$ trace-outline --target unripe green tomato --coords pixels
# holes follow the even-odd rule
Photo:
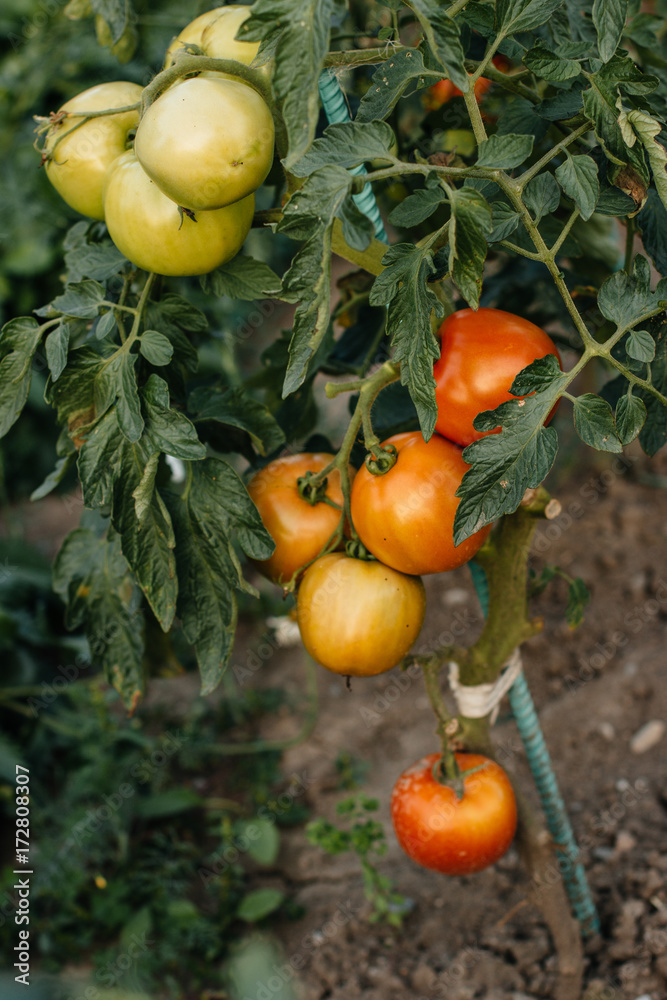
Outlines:
[[[304,646],[315,660],[330,671],[347,676],[374,676],[390,670],[406,655],[419,634],[424,620],[426,600],[424,587],[420,578],[403,574],[375,560],[365,561],[337,552],[318,558],[305,572],[297,594],[297,619]]]
[[[236,80],[201,76],[184,80],[172,86],[149,107],[139,125],[135,141],[135,152],[144,169],[166,195],[178,204],[194,210],[210,210],[232,204],[257,190],[267,176],[273,162],[274,126],[270,110],[259,94],[250,87]]]
[[[174,63],[173,53],[187,43],[194,44],[200,47],[206,55],[217,58],[232,59],[247,65],[253,61],[259,48],[259,42],[247,42],[236,40],[235,36],[240,26],[250,15],[251,10],[249,6],[240,5],[213,9],[199,16],[184,28],[168,47],[165,60],[165,69]]]
[[[234,204],[218,210],[197,213],[195,221],[180,211],[178,206],[163,194],[143,170],[132,151],[124,154],[113,163],[108,175],[104,199],[106,221],[109,232],[118,249],[136,266],[146,270],[173,276],[200,275],[215,269],[238,253],[250,229],[254,210],[254,195],[250,195]]]
[[[49,130],[44,147],[46,153],[53,151],[53,158],[46,161],[46,176],[69,206],[82,214],[98,220],[104,220],[103,192],[106,175],[112,163],[126,150],[128,133],[139,123],[138,109],[115,115],[96,117],[75,126],[83,120],[80,112],[106,110],[138,103],[141,99],[142,87],[129,81],[116,81],[98,85],[79,94],[64,104],[60,110],[69,112],[68,116]],[[55,145],[60,136],[64,137]]]

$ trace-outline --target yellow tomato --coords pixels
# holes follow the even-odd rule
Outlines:
[[[247,42],[236,40],[235,36],[241,24],[249,17],[251,10],[249,6],[237,6],[217,8],[201,15],[186,26],[172,42],[167,50],[165,61],[165,69],[174,62],[173,53],[187,43],[198,45],[206,55],[218,58],[233,59],[247,65],[251,63],[259,48],[259,42]]]
[[[95,86],[79,94],[64,104],[60,110],[69,113],[64,119],[49,130],[44,147],[45,152],[53,151],[53,158],[46,161],[47,177],[66,202],[77,211],[92,218],[104,220],[103,191],[107,171],[116,158],[125,152],[129,131],[137,126],[139,119],[138,109],[114,115],[96,117],[85,121],[80,112],[104,110],[128,106],[140,102],[143,88],[129,81],[116,81]]]
[[[195,220],[179,212],[179,207],[162,193],[144,171],[132,151],[124,154],[113,163],[108,175],[104,198],[105,216],[110,235],[120,251],[138,267],[165,275],[179,276],[204,274],[220,266],[238,253],[250,229],[254,210],[254,194],[220,210],[196,213]]]
[[[210,210],[232,204],[256,190],[266,178],[273,162],[274,126],[270,110],[257,92],[241,82],[227,78],[198,77],[184,80],[172,86],[149,107],[138,127],[135,143],[136,154],[144,169],[164,193],[179,205],[195,210]]]

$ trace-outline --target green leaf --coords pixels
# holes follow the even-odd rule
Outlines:
[[[523,59],[525,65],[538,76],[545,80],[556,82],[563,82],[579,75],[581,68],[578,60],[567,58],[561,58],[545,46],[538,44],[529,50]]]
[[[555,10],[561,6],[563,0],[497,0],[496,7],[496,25],[498,32],[505,36],[531,30],[547,22]]]
[[[567,377],[562,375],[551,383],[549,389],[520,400],[510,400],[502,404],[495,410],[479,414],[474,421],[475,428],[483,431],[502,426],[502,433],[485,436],[466,448],[462,457],[472,466],[465,475],[457,494],[461,498],[456,514],[454,526],[454,540],[456,545],[503,514],[513,512],[519,506],[526,489],[537,487],[547,475],[555,458],[558,440],[555,428],[543,426]]]
[[[575,578],[568,584],[568,602],[566,608],[566,619],[568,624],[571,629],[577,628],[583,621],[585,607],[590,603],[590,594],[584,582],[581,578]]]
[[[263,40],[273,48],[272,89],[287,130],[290,151],[283,162],[289,171],[309,147],[314,137],[319,115],[318,81],[328,47],[331,17],[342,17],[347,7],[343,0],[256,0],[251,9],[251,16],[241,27],[238,34],[239,40]]]
[[[642,149],[636,145],[631,149],[626,143],[618,121],[618,110],[617,105],[619,80],[628,74],[624,73],[624,60],[615,57],[596,74],[586,74],[590,84],[590,88],[583,92],[583,105],[584,113],[594,126],[595,133],[607,157],[613,165],[609,172],[609,179],[614,182],[620,172],[618,168],[629,167],[635,176],[628,176],[626,169],[626,183],[619,186],[630,189],[629,181],[644,188],[648,187],[648,174]],[[643,191],[635,197],[636,204],[640,205],[645,192]]]
[[[119,429],[115,407],[111,407],[87,435],[79,453],[78,462],[78,470],[82,488],[84,505],[88,508],[94,509],[111,505],[111,493],[114,477],[120,474],[120,463],[125,440]]]
[[[390,114],[412,80],[418,80],[418,87],[425,87],[429,81],[424,75],[426,71],[422,54],[418,49],[404,49],[379,66],[375,71],[357,112],[356,121],[362,123],[385,119]],[[437,78],[433,73],[430,78],[430,82],[435,82]]]
[[[652,394],[643,389],[635,388],[634,392],[642,398],[646,407],[647,418],[639,436],[641,446],[648,456],[652,456],[667,443],[667,407]],[[667,396],[667,327],[662,316],[650,323],[656,342],[656,356],[651,365],[651,376],[653,385],[663,396]]]
[[[449,226],[449,264],[453,279],[467,303],[473,308],[478,308],[481,291],[483,271],[487,252],[487,235],[493,228],[492,210],[481,193],[473,188],[465,188],[453,189],[450,197],[451,215]]]
[[[516,375],[509,390],[512,395],[522,397],[534,392],[543,392],[559,385],[562,377],[562,372],[556,356],[552,354],[548,354],[533,361]]]
[[[635,223],[642,235],[643,246],[659,273],[667,277],[667,211],[655,189],[650,189],[646,203],[635,219]],[[631,208],[621,214],[626,214],[634,209],[634,202]]]
[[[267,297],[275,297],[280,294],[281,280],[266,263],[243,254],[237,254],[233,259],[209,274],[200,277],[200,283],[205,293],[220,297],[225,295],[234,300],[241,299],[248,302]]]
[[[610,276],[601,287],[598,298],[598,306],[605,318],[615,323],[618,329],[629,329],[635,326],[667,305],[667,279],[661,279],[653,293],[650,288],[650,272],[648,263],[644,257],[639,254],[635,257],[632,276],[621,270]]]
[[[163,366],[169,364],[173,355],[174,349],[172,344],[166,336],[155,330],[145,330],[142,334],[139,343],[141,353],[153,366]]]
[[[532,135],[507,134],[502,136],[493,135],[487,140],[479,144],[479,153],[476,165],[480,167],[510,169],[523,164],[532,151],[534,140]]]
[[[111,32],[112,42],[114,44],[118,42],[123,35],[128,25],[128,20],[130,12],[129,4],[128,0],[91,0],[93,12],[102,16],[107,23]]]
[[[598,48],[600,57],[606,64],[614,55],[622,36],[628,14],[628,0],[594,0],[592,15],[598,38]]]
[[[113,244],[105,244],[89,243],[85,240],[75,243],[73,247],[65,252],[65,264],[70,281],[78,282],[85,278],[103,282],[121,271],[128,264],[127,260]]]
[[[95,335],[97,339],[102,340],[112,335],[117,325],[116,319],[112,310],[107,311],[109,312],[104,313],[99,317],[95,327]]]
[[[131,442],[138,442],[143,432],[144,423],[142,417],[135,368],[138,355],[124,351],[119,354],[109,363],[107,371],[115,381],[115,388],[117,396],[117,414],[119,427],[123,435]]]
[[[524,193],[524,202],[533,215],[535,223],[539,223],[544,216],[553,212],[558,208],[560,201],[560,191],[557,181],[551,173],[541,173],[534,177],[526,186]]]
[[[175,294],[167,294],[162,296],[158,302],[149,302],[148,308],[153,310],[149,325],[168,335],[171,330],[179,330],[188,333],[206,333],[209,328],[209,323],[205,314],[187,299]],[[159,318],[156,322],[155,313]]]
[[[73,450],[58,460],[54,469],[49,473],[40,486],[35,489],[30,496],[30,501],[35,501],[43,498],[49,494],[62,481],[74,462],[77,453]]]
[[[664,207],[667,208],[667,152],[664,147],[656,138],[662,134],[664,126],[655,119],[641,111],[629,111],[625,118],[646,150],[653,175],[654,183]]]
[[[170,406],[169,392],[167,383],[154,373],[140,392],[146,419],[145,432],[158,450],[166,454],[171,455],[184,461],[195,461],[206,457],[206,448],[199,440],[196,429],[190,420],[182,413]]]
[[[433,310],[437,316],[443,315],[443,307],[427,283],[427,278],[436,271],[431,252],[408,244],[397,244],[389,249],[383,258],[385,269],[375,281],[370,294],[370,305],[388,305],[387,320],[387,332],[394,348],[394,360],[401,365],[401,381],[408,389],[417,410],[423,435],[428,440],[433,434],[437,412],[433,371],[433,362],[439,355],[439,345],[432,331],[430,319]]]
[[[141,503],[143,518],[140,523],[136,517],[135,494],[142,483],[146,466],[154,452],[152,445],[143,439],[135,443],[123,440],[118,462],[120,473],[112,482],[112,522],[121,539],[122,551],[163,630],[167,631],[173,622],[178,588],[174,552],[175,541],[171,520],[159,494],[154,491],[152,497],[142,496]]]
[[[247,840],[249,844],[247,853],[254,861],[264,866],[271,866],[276,860],[280,844],[280,834],[274,822],[265,818],[258,817],[247,820],[241,820],[235,824],[235,831],[237,835]]]
[[[266,888],[252,891],[244,896],[239,905],[236,914],[238,918],[249,923],[255,923],[270,915],[281,905],[285,898],[284,891],[276,889]]]
[[[29,317],[22,317],[11,320],[5,324],[0,335],[0,350],[4,355],[0,363],[0,437],[4,436],[19,417],[27,400],[31,381],[31,361],[40,342],[42,331],[36,321]]]
[[[366,251],[374,236],[374,226],[371,220],[357,206],[353,197],[347,197],[337,209],[336,217],[341,220],[343,237],[349,246],[361,252]]]
[[[574,405],[574,418],[575,428],[580,438],[587,444],[596,449],[606,451],[618,453],[622,450],[622,445],[616,433],[611,407],[607,401],[593,394],[587,393],[576,398]]]
[[[395,142],[393,129],[385,121],[375,121],[367,123],[350,122],[330,124],[324,131],[323,137],[315,140],[308,151],[297,161],[292,170],[297,177],[304,177],[325,166],[336,165],[347,168],[355,167],[374,159],[393,160],[392,148]]]
[[[548,121],[568,120],[578,114],[582,107],[582,92],[577,88],[561,91],[554,96],[546,99],[534,106],[536,114]]]
[[[436,175],[428,175],[424,189],[419,189],[409,195],[392,210],[389,216],[389,221],[395,226],[409,228],[418,225],[432,215],[439,206],[446,200],[446,196]]]
[[[203,800],[193,789],[186,787],[175,787],[162,791],[153,793],[147,796],[140,796],[135,799],[134,806],[134,814],[144,819],[155,819],[168,816],[172,816],[202,807]]]
[[[649,363],[654,359],[655,355],[656,346],[651,334],[643,330],[635,330],[630,332],[625,343],[625,349],[628,356],[641,362]]]
[[[45,341],[45,349],[48,366],[54,383],[61,374],[67,363],[67,359],[70,335],[70,325],[66,322],[61,322],[56,328],[49,333]]]
[[[176,538],[176,556],[180,586],[178,612],[187,639],[194,645],[202,679],[202,694],[208,694],[217,686],[230,655],[237,618],[235,587],[247,588],[232,543],[236,540],[250,558],[267,559],[273,550],[274,545],[240,479],[231,467],[217,459],[210,458],[192,466],[192,483],[183,495],[164,494],[173,520]]]
[[[128,709],[133,710],[143,691],[145,681],[142,661],[143,647],[143,616],[136,606],[135,594],[117,535],[98,539],[90,530],[78,528],[67,536],[55,560],[53,575],[53,588],[67,603],[67,628],[74,628],[84,623],[93,663],[103,667],[107,681],[116,688]]]
[[[442,5],[439,0],[405,0],[406,5],[415,12],[433,54],[444,68],[452,82],[464,93],[468,91],[470,85],[467,72],[464,67],[464,54],[457,22],[452,19]]]
[[[132,492],[132,496],[135,502],[135,513],[138,521],[141,525],[149,511],[153,497],[160,456],[158,452],[154,452],[150,457],[145,467],[139,483]]]
[[[189,396],[188,405],[197,423],[214,421],[228,427],[234,427],[248,434],[254,447],[260,455],[264,456],[273,452],[285,442],[285,435],[275,418],[266,406],[255,399],[241,387],[223,388],[216,386],[202,386],[195,389]]]
[[[635,213],[636,207],[634,200],[618,188],[614,187],[603,187],[595,209],[596,213],[604,215],[619,217],[626,216],[631,213]],[[654,193],[651,189],[649,192],[649,200]]]
[[[55,312],[83,319],[94,319],[97,315],[100,304],[105,298],[105,289],[98,281],[85,280],[80,282],[73,282],[68,285],[65,292],[54,299],[49,308],[49,314]],[[37,313],[42,314],[41,310]]]
[[[625,394],[618,400],[615,413],[615,419],[616,431],[624,447],[637,437],[645,423],[647,415],[646,405],[638,396]]]
[[[520,219],[519,214],[507,203],[498,201],[491,204],[493,216],[493,229],[486,237],[489,244],[507,239],[516,229]]]
[[[588,220],[595,210],[600,193],[597,166],[594,160],[586,155],[569,156],[555,171],[555,175],[564,192],[575,204],[579,208],[581,216],[584,221]]]

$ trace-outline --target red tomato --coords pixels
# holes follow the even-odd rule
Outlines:
[[[374,476],[363,466],[357,474],[351,492],[351,512],[354,525],[364,545],[378,559],[401,572],[418,575],[447,571],[462,565],[475,555],[490,531],[490,526],[485,527],[456,547],[453,542],[453,523],[459,500],[455,494],[469,466],[463,461],[461,448],[436,434],[426,443],[420,432],[410,432],[392,436],[384,444],[393,444],[399,452],[396,464],[384,475]]]
[[[343,675],[360,676],[374,676],[393,668],[407,653],[419,634],[425,614],[425,592],[422,580],[395,571],[380,562],[355,559],[341,553],[333,553],[318,559],[305,573],[297,594],[297,619],[304,645],[312,657],[330,671]]]
[[[253,476],[247,485],[248,491],[276,545],[275,551],[269,559],[257,562],[257,567],[264,575],[277,584],[287,584],[297,570],[317,557],[338,526],[342,512],[322,501],[312,506],[298,494],[297,480],[309,471],[315,473],[325,468],[334,459],[333,455],[322,453],[301,453],[282,457],[270,463]],[[342,508],[343,500],[338,470],[328,474],[327,497]]]
[[[435,779],[433,770],[442,755],[434,753],[421,759],[399,777],[393,790],[391,802],[391,818],[399,844],[408,856],[422,866],[449,875],[466,875],[482,870],[498,861],[507,851],[513,839],[517,823],[516,801],[510,780],[505,772],[497,763],[479,754],[457,753],[456,758],[461,772],[475,770],[464,777],[463,797],[459,800],[453,788]]]
[[[436,110],[455,97],[463,96],[461,90],[448,79],[442,79],[430,87],[425,98],[426,107],[430,111]],[[479,105],[482,98],[492,85],[492,80],[482,76],[475,81],[474,88],[475,99]],[[495,56],[492,60],[493,65],[502,71],[506,70],[509,64],[502,56]]]
[[[441,435],[463,446],[497,431],[481,432],[474,429],[473,420],[478,413],[493,409],[512,398],[509,389],[516,375],[534,360],[553,353],[560,360],[560,356],[550,337],[533,323],[516,315],[497,309],[481,308],[476,311],[464,309],[449,315],[440,327],[441,355],[434,367],[438,413],[436,429]]]

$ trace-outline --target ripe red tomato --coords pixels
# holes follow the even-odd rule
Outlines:
[[[425,95],[424,102],[429,111],[435,111],[455,97],[463,96],[461,90],[448,79],[442,79],[430,87]],[[478,104],[492,85],[492,80],[482,76],[475,81],[474,88],[475,98]],[[508,69],[509,63],[503,56],[495,56],[492,60],[493,65],[502,71]]]
[[[333,455],[322,453],[301,453],[278,458],[256,473],[247,485],[248,491],[276,545],[275,551],[269,559],[256,563],[259,570],[273,582],[283,585],[288,583],[296,571],[317,557],[338,526],[341,512],[323,501],[312,506],[298,494],[297,480],[308,472],[320,472],[334,459]],[[328,475],[327,497],[342,508],[343,498],[340,483],[340,475],[337,470]],[[349,472],[354,477],[354,469]]]
[[[485,527],[456,547],[453,542],[453,523],[459,500],[455,494],[469,466],[463,461],[461,448],[436,434],[426,443],[420,432],[409,432],[392,436],[384,444],[393,444],[399,452],[396,464],[384,475],[374,476],[364,467],[357,472],[351,494],[351,514],[354,525],[364,545],[378,559],[401,572],[418,575],[447,571],[462,565],[475,555],[490,531],[490,526]]]
[[[391,818],[399,844],[408,856],[422,866],[449,875],[466,875],[482,870],[498,861],[507,851],[515,834],[517,819],[516,801],[510,780],[505,772],[497,763],[479,754],[457,753],[456,758],[461,772],[475,770],[464,777],[463,797],[459,800],[453,788],[435,779],[433,771],[441,755],[434,753],[421,759],[401,774],[394,787],[391,802]]]
[[[434,367],[438,413],[436,429],[441,435],[463,446],[497,431],[481,432],[474,429],[473,420],[478,413],[493,409],[512,398],[509,389],[516,375],[534,360],[553,353],[560,360],[560,356],[550,337],[533,323],[516,315],[497,309],[481,308],[476,311],[465,308],[448,316],[440,327],[441,355]]]
[[[393,668],[407,653],[419,634],[425,614],[425,591],[421,579],[397,572],[380,562],[355,559],[341,553],[332,553],[317,560],[305,573],[297,594],[297,618],[304,646],[313,658],[328,670],[342,675],[359,676],[374,676]]]

